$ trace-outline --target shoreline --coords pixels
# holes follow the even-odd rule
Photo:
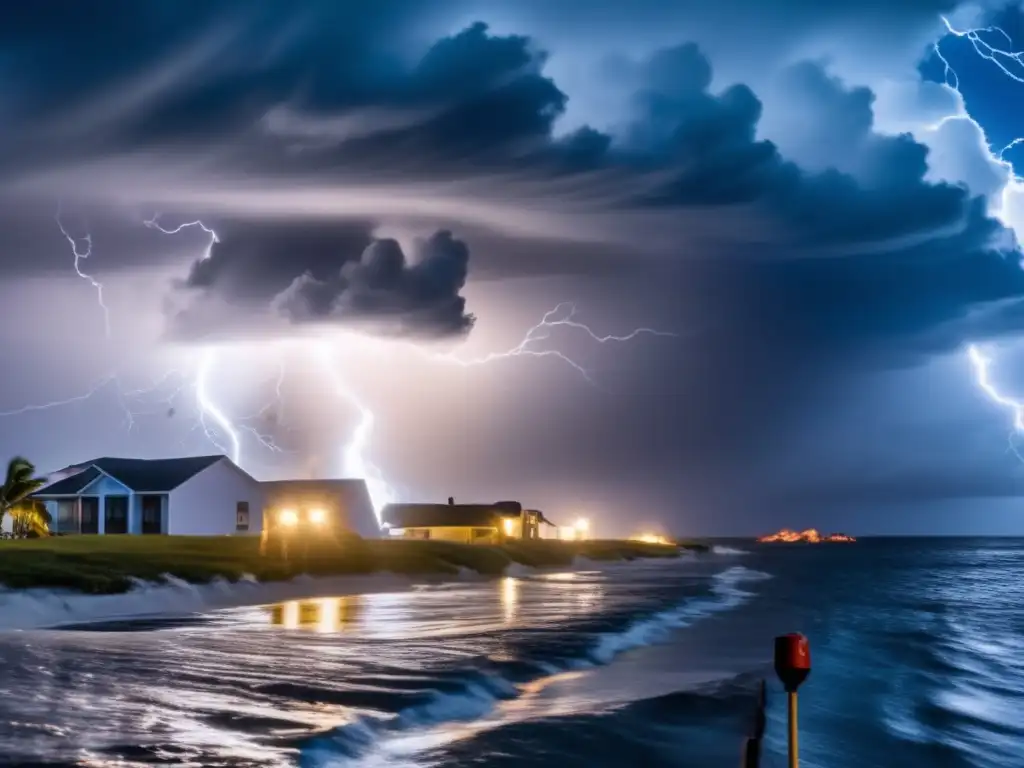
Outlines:
[[[350,539],[315,543],[299,552],[261,554],[259,539],[223,537],[107,537],[65,537],[0,543],[0,630],[30,628],[99,620],[104,617],[173,612],[192,613],[213,608],[273,602],[329,593],[333,596],[410,589],[419,584],[429,585],[519,575],[551,570],[595,568],[641,560],[676,561],[689,552],[712,551],[702,545],[675,547],[620,541],[556,542],[548,541],[510,542],[501,546],[483,546],[424,541]]]
[[[502,575],[513,563],[529,567],[570,566],[578,556],[597,561],[679,557],[688,550],[707,551],[711,548],[700,544],[663,545],[621,540],[560,541],[542,540],[511,540],[498,545],[469,545],[436,540],[370,539],[346,536],[276,542],[263,546],[257,537],[120,536],[49,537],[0,543],[0,586],[8,590],[40,588],[66,589],[87,594],[124,594],[140,581],[159,582],[169,576],[192,584],[208,584],[219,578],[233,583],[250,577],[262,582],[289,581],[303,574],[316,577],[386,573],[423,576],[429,574],[454,575],[466,569],[485,575]]]
[[[401,593],[492,581],[504,578],[520,578],[557,572],[606,571],[643,563],[677,563],[690,557],[663,557],[610,560],[591,560],[578,556],[571,564],[536,567],[513,563],[513,573],[486,574],[466,569],[453,573],[422,573],[418,574],[383,572],[318,576],[300,574],[290,579],[264,582],[249,574],[234,582],[219,577],[204,584],[191,583],[169,575],[156,581],[138,580],[125,592],[98,594],[63,588],[30,587],[18,589],[0,588],[0,632],[43,630],[73,630],[79,626],[157,617],[171,619],[197,614],[265,605],[289,601],[388,593]]]

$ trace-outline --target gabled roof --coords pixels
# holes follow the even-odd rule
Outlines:
[[[33,496],[64,495],[75,495],[103,474],[95,467],[89,467],[77,473],[57,481],[36,492]]]
[[[83,470],[43,488],[34,495],[42,497],[57,495],[77,494],[101,474],[108,475],[135,492],[149,492],[158,493],[169,492],[213,464],[226,457],[220,455],[151,460],[127,458],[103,457],[67,468],[61,472],[77,469]]]

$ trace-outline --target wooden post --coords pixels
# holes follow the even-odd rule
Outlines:
[[[798,695],[795,690],[787,693],[788,703],[788,761],[789,768],[798,768],[799,764],[798,729]]]
[[[807,638],[797,632],[775,638],[774,668],[787,694],[788,704],[788,764],[790,768],[799,768],[798,744],[798,727],[797,690],[810,674],[811,664],[809,645]]]

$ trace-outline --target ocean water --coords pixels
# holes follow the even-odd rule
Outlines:
[[[28,626],[0,631],[0,765],[369,766],[737,766],[759,679],[771,679],[764,766],[784,766],[784,702],[769,669],[773,636],[802,630],[811,640],[813,672],[801,692],[801,764],[813,768],[884,766],[1018,766],[1024,764],[1024,540],[904,539],[809,547],[720,546],[715,553],[668,562],[586,565],[562,572],[519,571],[503,579],[421,583],[391,577],[355,582],[146,587],[117,599],[0,593],[2,627]]]

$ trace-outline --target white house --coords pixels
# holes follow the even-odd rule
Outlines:
[[[260,534],[262,527],[264,501],[262,485],[224,455],[150,460],[126,458],[101,458],[66,468],[52,477],[53,481],[33,496],[44,502],[52,518],[51,530],[56,533],[210,535],[235,534]]]

